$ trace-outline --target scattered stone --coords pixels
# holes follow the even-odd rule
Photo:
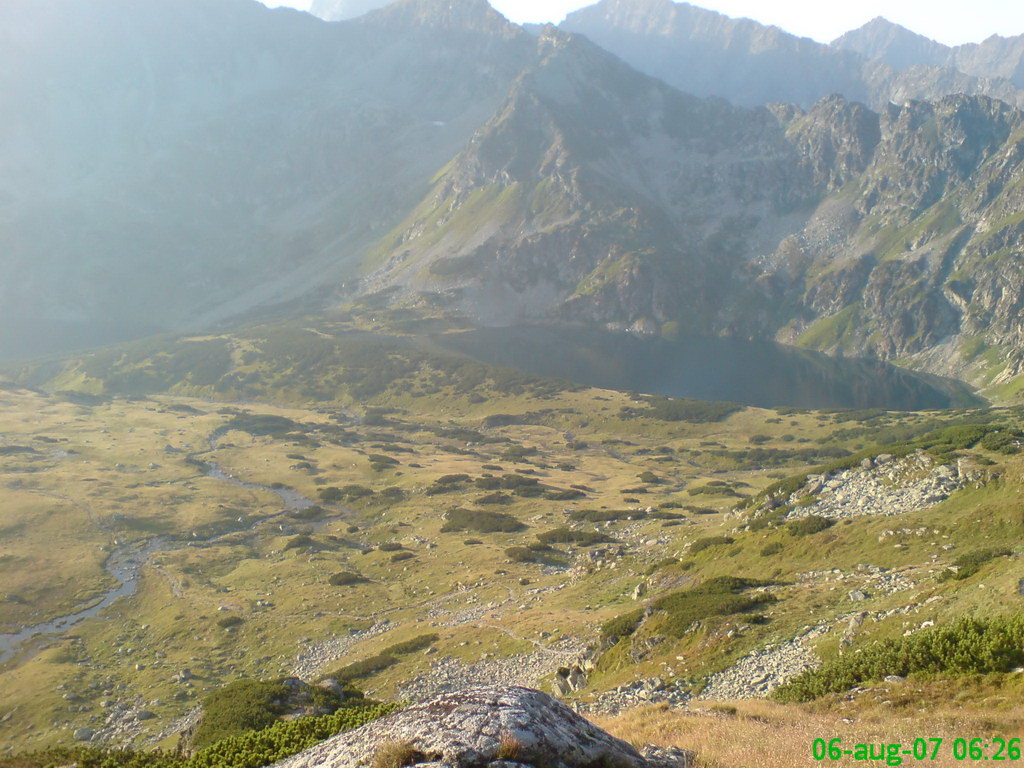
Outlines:
[[[922,510],[942,502],[972,479],[969,473],[965,474],[958,466],[937,465],[932,458],[922,452],[896,460],[889,454],[882,454],[873,461],[866,459],[856,467],[839,472],[832,476],[814,475],[808,477],[803,487],[783,502],[794,505],[794,509],[786,516],[790,519],[813,515],[833,519],[846,519],[863,516],[893,516]],[[814,497],[813,503],[803,504],[808,497]]]
[[[757,650],[743,658],[732,667],[710,677],[699,698],[706,700],[730,700],[764,698],[775,689],[802,673],[820,667],[821,660],[810,646],[811,642],[827,632],[830,624],[822,624],[787,642]]]
[[[696,762],[696,755],[694,751],[676,747],[660,747],[649,745],[640,750],[641,754],[647,761],[650,768],[690,768]]]

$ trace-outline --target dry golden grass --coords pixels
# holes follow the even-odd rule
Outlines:
[[[849,756],[835,762],[814,760],[811,747],[815,739],[841,738],[843,749],[853,749],[856,744],[899,744],[911,749],[915,739],[943,738],[937,759],[918,762],[913,757],[901,755],[903,765],[960,766],[966,761],[954,759],[953,740],[959,738],[1008,739],[1021,737],[1024,723],[1024,700],[1016,704],[999,709],[986,706],[963,709],[948,704],[938,705],[925,712],[895,712],[883,706],[871,706],[856,713],[821,707],[815,708],[756,701],[711,704],[689,711],[673,710],[661,705],[632,710],[614,717],[594,718],[599,726],[635,745],[680,746],[697,752],[697,768],[797,768],[801,766],[863,764]],[[886,765],[885,759],[873,764]]]
[[[498,751],[496,755],[496,759],[501,760],[516,761],[522,754],[523,746],[519,739],[513,734],[508,732],[501,732]]]
[[[404,768],[419,762],[422,756],[411,743],[402,741],[395,741],[382,744],[377,750],[374,756],[373,768]]]

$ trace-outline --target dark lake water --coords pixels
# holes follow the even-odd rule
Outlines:
[[[966,386],[955,380],[913,372],[874,360],[830,357],[823,354],[771,342],[718,338],[684,338],[672,341],[590,329],[521,326],[505,328],[487,328],[433,338],[440,347],[466,354],[487,363],[513,367],[534,375],[562,378],[590,386],[704,400],[727,401],[762,407],[793,407],[805,409],[854,408],[881,408],[893,410],[943,409],[983,404]]]

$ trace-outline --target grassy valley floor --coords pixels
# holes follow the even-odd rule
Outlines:
[[[171,747],[203,697],[235,679],[333,675],[385,700],[415,699],[474,682],[510,682],[559,690],[600,719],[663,698],[707,710],[701,695],[711,681],[750,696],[763,692],[742,671],[756,653],[772,686],[801,670],[801,664],[968,616],[988,617],[1018,613],[1022,461],[1011,442],[914,443],[937,430],[983,424],[982,434],[1015,433],[1021,414],[1004,408],[920,413],[778,411],[653,398],[532,380],[464,387],[424,364],[402,386],[315,403],[277,398],[277,404],[156,393],[126,396],[47,393],[11,386],[0,392],[0,583],[0,633],[68,614],[114,587],[107,558],[136,544],[151,546],[134,593],[67,631],[23,643],[0,669],[0,746],[9,753],[69,743],[87,728],[101,744]],[[622,735],[644,728],[702,752],[705,765],[784,765],[760,754],[809,754],[811,734],[881,739],[890,708],[926,738],[975,727],[972,714],[932,707],[924,687],[904,704],[878,702],[845,714],[843,705],[742,702],[704,716],[660,709],[601,721]],[[950,461],[961,479],[947,494],[893,517],[866,511],[809,525],[785,518],[803,505],[840,509],[836,487],[772,511],[763,491],[832,461],[850,463],[848,482],[908,487]],[[859,473],[859,457],[891,450],[906,445],[915,464],[888,479],[882,466]],[[992,721],[992,728],[1018,728],[1019,712],[1011,705]],[[970,573],[957,558],[997,548]],[[887,741],[910,734],[894,717]],[[1001,681],[1004,697],[1015,700],[1017,683]],[[990,704],[964,701],[963,709],[984,711]]]

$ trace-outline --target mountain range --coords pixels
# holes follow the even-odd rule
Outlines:
[[[1012,391],[1024,344],[1018,316],[1024,285],[1021,273],[1024,40],[999,38],[949,49],[880,19],[827,45],[669,0],[604,0],[553,26],[528,30],[508,22],[483,0],[404,0],[367,12],[366,4],[319,2],[316,13],[352,19],[335,23],[245,0],[45,0],[0,7],[0,109],[13,117],[0,128],[0,227],[5,241],[2,345],[7,356],[319,309],[375,293],[397,306],[443,305],[482,325],[535,321],[584,323],[648,334],[776,339],[833,353],[874,356]]]

